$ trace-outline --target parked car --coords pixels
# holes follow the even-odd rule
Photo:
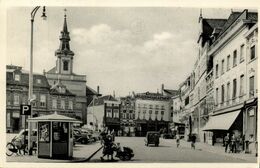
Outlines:
[[[152,131],[148,131],[150,132],[147,132],[146,137],[144,141],[145,141],[145,145],[148,146],[150,145],[148,144],[154,144],[155,146],[159,146],[159,142],[160,134],[159,132]]]
[[[73,135],[75,139],[75,142],[78,142],[82,144],[86,144],[90,142],[91,140],[91,139],[88,133],[84,132],[83,132],[79,129],[74,129],[73,131]]]

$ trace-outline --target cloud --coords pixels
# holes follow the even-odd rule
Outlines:
[[[166,32],[164,31],[155,33],[148,39],[144,39],[141,44],[135,42],[136,38],[130,30],[125,29],[121,30],[115,29],[106,24],[98,24],[87,29],[85,28],[77,28],[72,30],[72,38],[75,43],[77,54],[75,60],[75,64],[86,64],[86,66],[77,66],[78,71],[87,73],[88,78],[88,82],[92,84],[102,83],[107,90],[117,90],[123,95],[133,90],[154,91],[159,88],[161,83],[165,83],[170,89],[176,89],[180,82],[191,72],[194,62],[196,56],[195,51],[196,44],[192,41],[187,40],[180,34],[176,34],[173,32]],[[119,88],[120,85],[125,87]]]

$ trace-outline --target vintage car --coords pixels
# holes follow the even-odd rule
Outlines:
[[[88,132],[81,131],[81,129],[73,129],[73,135],[75,140],[74,141],[74,142],[78,142],[82,144],[86,144],[90,142],[91,142],[91,138]]]
[[[154,144],[155,146],[159,146],[159,143],[160,133],[155,131],[149,131],[148,133],[147,131],[146,137],[144,141],[145,141],[145,145],[148,146],[150,144]]]

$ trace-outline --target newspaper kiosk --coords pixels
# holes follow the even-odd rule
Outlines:
[[[37,117],[28,119],[28,122],[36,122],[38,129],[37,127],[38,132],[37,137],[37,154],[38,158],[42,158],[63,159],[69,159],[73,157],[73,123],[79,123],[81,122],[77,120],[63,115],[60,115],[55,112],[54,114]]]

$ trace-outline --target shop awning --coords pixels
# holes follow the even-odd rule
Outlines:
[[[209,121],[207,123],[203,129],[201,130],[205,131],[222,130],[229,130],[232,125],[238,116],[241,111],[242,110],[238,110],[236,111],[230,112],[223,114],[218,115],[210,117]]]

